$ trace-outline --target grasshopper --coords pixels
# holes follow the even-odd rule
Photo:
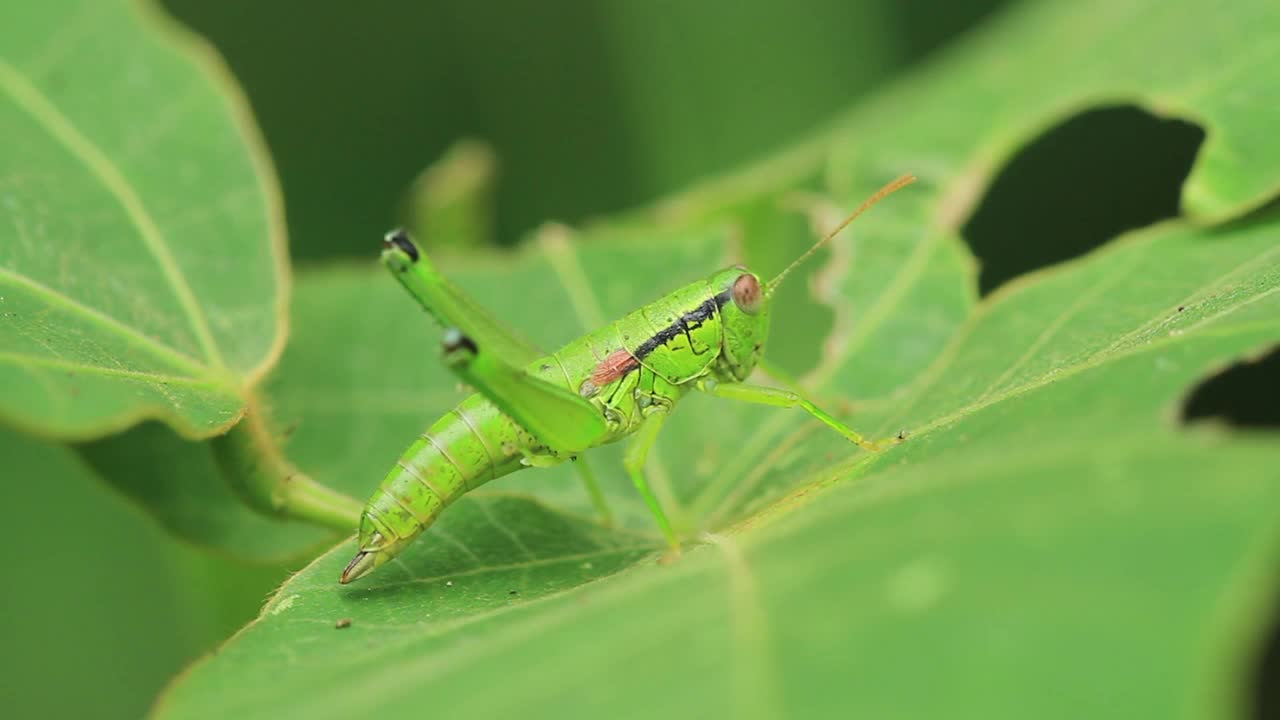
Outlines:
[[[402,229],[386,235],[381,260],[411,295],[444,327],[443,355],[446,366],[477,392],[433,424],[405,451],[362,511],[358,532],[358,552],[342,572],[340,583],[351,583],[397,555],[459,497],[485,483],[525,467],[546,466],[577,459],[585,450],[631,437],[624,455],[625,468],[672,549],[678,552],[680,542],[645,477],[645,460],[671,410],[692,389],[723,398],[787,408],[799,407],[865,450],[878,451],[883,443],[899,442],[903,436],[880,442],[869,441],[797,392],[744,383],[761,358],[768,333],[770,297],[787,275],[875,203],[916,179],[906,174],[883,187],[767,284],[743,266],[732,266],[675,291],[548,355],[520,340],[441,274]],[[576,463],[588,492],[607,523],[608,508],[585,462]]]

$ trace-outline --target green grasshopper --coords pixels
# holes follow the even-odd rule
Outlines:
[[[404,231],[393,231],[385,237],[382,262],[421,305],[446,329],[442,342],[445,364],[476,392],[435,423],[408,448],[365,506],[358,529],[359,550],[341,574],[340,583],[351,583],[397,555],[454,501],[488,481],[526,467],[551,465],[578,458],[587,449],[633,437],[624,455],[625,468],[671,547],[678,552],[679,541],[645,477],[645,459],[668,415],[684,395],[693,389],[719,397],[786,408],[798,406],[867,451],[881,448],[796,392],[743,383],[761,359],[769,328],[769,300],[788,274],[878,201],[916,179],[906,174],[880,189],[768,284],[742,266],[733,266],[675,291],[547,356],[514,335],[440,274]],[[598,510],[608,522],[608,509],[585,462],[575,463]]]

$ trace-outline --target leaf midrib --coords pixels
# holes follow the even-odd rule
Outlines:
[[[217,388],[224,388],[218,379],[205,376],[182,376],[89,364],[53,357],[39,356],[0,351],[0,362],[26,367],[41,366],[88,374],[131,379],[166,385],[206,386]]]
[[[197,375],[210,376],[210,368],[199,361],[125,323],[114,317],[101,312],[65,294],[52,289],[26,276],[0,266],[0,282],[8,281],[13,287],[21,288],[41,297],[48,306],[57,306],[76,314],[102,328],[118,334],[149,352],[156,358],[174,367]]]
[[[917,433],[955,420],[989,406],[1004,399],[1019,395],[1100,365],[1109,360],[1120,359],[1150,348],[1161,347],[1173,341],[1187,338],[1208,323],[1264,298],[1280,290],[1278,286],[1251,296],[1185,327],[1178,336],[1153,339],[1144,344],[1123,347],[1160,323],[1169,321],[1167,317],[1153,318],[1121,335],[1108,345],[1096,351],[1080,362],[1058,368],[1051,374],[1045,374],[1004,391],[983,393],[977,401],[968,404],[918,429]],[[938,380],[957,358],[969,337],[993,308],[1004,303],[993,296],[993,300],[982,304],[930,367],[925,369],[919,376],[923,381],[907,394],[899,412],[888,419],[880,428],[881,434],[905,416]],[[1280,252],[1280,245],[1260,254],[1252,257],[1211,281],[1198,287],[1179,304],[1186,305],[1248,267]],[[1073,312],[1077,308],[1072,304],[1064,312]]]

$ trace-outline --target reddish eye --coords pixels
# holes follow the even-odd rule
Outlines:
[[[744,273],[735,280],[732,289],[732,296],[735,304],[745,313],[754,315],[761,309],[762,301],[761,291],[758,281],[753,275]]]

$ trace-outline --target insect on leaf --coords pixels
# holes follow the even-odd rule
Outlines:
[[[689,544],[678,562],[661,563],[661,541],[609,450],[592,461],[621,517],[619,529],[602,529],[567,469],[555,468],[504,479],[458,502],[418,542],[362,586],[339,587],[334,580],[355,547],[343,543],[288,582],[258,620],[174,684],[158,703],[158,717],[343,717],[364,711],[531,717],[947,717],[1132,718],[1240,714],[1241,668],[1249,667],[1279,586],[1280,448],[1273,432],[1241,433],[1176,423],[1178,403],[1206,373],[1280,343],[1280,217],[1271,201],[1280,194],[1280,107],[1273,102],[1280,9],[1262,0],[1224,6],[1101,2],[1025,3],[872,99],[784,159],[674,199],[658,213],[588,230],[567,249],[533,243],[507,261],[451,264],[449,275],[547,348],[580,335],[591,312],[545,313],[536,307],[595,308],[609,319],[767,243],[808,244],[780,216],[800,211],[817,226],[900,172],[916,172],[922,181],[861,219],[808,273],[812,296],[773,337],[820,346],[811,366],[787,365],[816,395],[872,437],[910,431],[908,442],[878,455],[865,454],[796,411],[740,407],[700,396],[681,401],[651,459],[655,489]],[[1202,122],[1207,138],[1183,187],[1184,218],[1127,233],[1088,255],[1020,278],[978,303],[973,262],[958,232],[1005,160],[1078,109],[1121,101]],[[403,298],[380,274],[326,269],[300,278],[297,337],[270,389],[281,413],[307,419],[290,446],[306,469],[345,489],[371,488],[404,445],[459,396],[449,377],[414,354],[439,338],[427,329],[396,334]]]

